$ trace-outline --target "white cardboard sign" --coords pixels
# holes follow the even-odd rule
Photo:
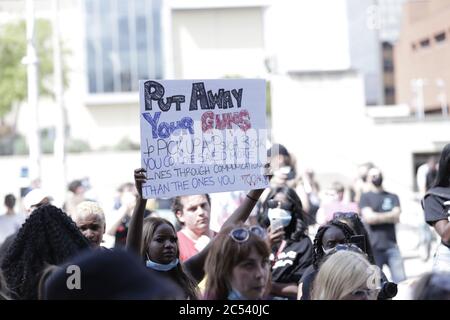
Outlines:
[[[173,197],[179,195],[184,195],[266,188],[269,180],[263,175],[266,161],[266,86],[264,80],[250,79],[225,79],[222,80],[141,80],[139,84],[140,92],[141,163],[147,172],[147,181],[143,186],[143,197],[148,198]]]

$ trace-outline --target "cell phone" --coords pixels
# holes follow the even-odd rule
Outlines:
[[[363,235],[355,235],[350,237],[350,243],[352,243],[356,245],[364,252],[366,252],[365,236]]]
[[[270,222],[271,230],[272,232],[280,228],[281,227],[283,227],[283,224],[281,219],[272,219]]]

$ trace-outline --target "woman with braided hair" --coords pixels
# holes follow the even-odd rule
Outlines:
[[[312,266],[307,269],[300,281],[299,288],[299,293],[298,297],[304,300],[309,300],[311,288],[311,285],[318,271],[321,262],[324,256],[332,250],[337,244],[346,244],[351,242],[351,237],[355,235],[354,231],[346,224],[337,220],[333,220],[319,228],[313,243],[313,257]]]
[[[45,205],[35,210],[29,217],[22,226],[14,242],[8,251],[1,266],[8,286],[11,291],[13,298],[20,299],[37,299],[38,295],[38,285],[41,274],[45,267],[49,265],[58,265],[65,262],[76,254],[85,249],[89,248],[89,242],[81,233],[73,221],[62,210],[51,205]]]

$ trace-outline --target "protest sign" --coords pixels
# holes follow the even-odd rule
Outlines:
[[[147,181],[143,186],[143,198],[174,197],[172,196],[264,188],[269,184],[267,178],[263,175],[266,162],[266,112],[265,81],[250,79],[226,79],[218,80],[141,80],[139,85],[140,91],[141,165],[147,172]]]

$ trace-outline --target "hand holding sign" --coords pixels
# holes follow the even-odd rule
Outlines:
[[[136,188],[140,198],[142,198],[142,186],[146,181],[146,170],[142,168],[141,168],[134,170],[134,174],[135,186]]]

